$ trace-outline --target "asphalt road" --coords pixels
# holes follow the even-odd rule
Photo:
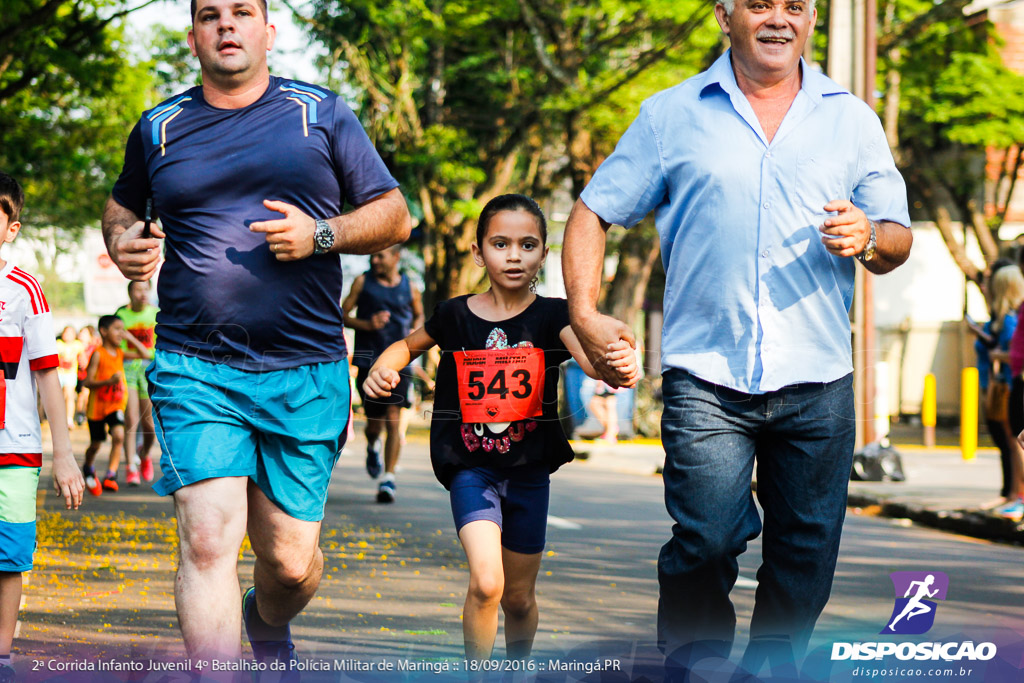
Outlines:
[[[403,459],[396,504],[376,504],[374,484],[364,472],[360,438],[339,461],[330,492],[322,538],[327,567],[319,593],[293,625],[298,649],[303,659],[332,662],[344,671],[307,672],[302,680],[444,680],[431,672],[364,672],[348,670],[346,662],[418,662],[420,666],[460,665],[462,652],[461,611],[468,576],[465,559],[453,529],[446,492],[433,479],[423,435],[413,435]],[[122,489],[121,493],[88,500],[81,512],[60,515],[52,493],[42,501],[36,570],[29,575],[15,652],[20,656],[19,672],[28,680],[54,679],[53,668],[84,662],[141,662],[184,659],[174,613],[172,587],[175,558],[175,532],[171,503],[144,489]],[[654,640],[657,599],[656,557],[670,530],[659,479],[585,461],[567,465],[553,477],[547,547],[538,584],[541,623],[534,648],[538,662],[620,661],[585,680],[656,680]],[[1018,547],[984,542],[877,518],[849,516],[832,596],[811,645],[821,660],[836,641],[877,640],[894,606],[890,571],[945,571],[951,584],[927,639],[993,640],[1019,674],[1024,630],[1024,551]],[[733,594],[740,624],[735,653],[744,645],[753,600],[760,545],[755,541],[741,560],[741,577]],[[152,673],[92,673],[86,680],[160,680]],[[545,672],[539,680],[576,680],[586,677],[586,671]],[[251,571],[252,553],[245,547],[239,564],[243,585]],[[833,670],[818,680],[857,680]],[[502,654],[503,634],[499,631],[496,657]],[[1004,680],[966,677],[952,680]]]

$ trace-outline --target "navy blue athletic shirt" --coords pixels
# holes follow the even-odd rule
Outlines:
[[[398,186],[350,109],[337,95],[323,88],[272,76],[267,90],[254,104],[235,110],[218,109],[206,103],[199,85],[145,112],[128,138],[124,167],[112,193],[117,202],[142,217],[150,192],[167,239],[158,288],[161,309],[157,319],[157,347],[250,371],[268,371],[343,359],[346,355],[341,308],[342,274],[338,255],[321,255],[286,264],[275,260],[263,233],[249,232],[249,223],[285,217],[262,206],[265,198],[291,203],[315,219],[341,215],[346,202],[356,207]]]
[[[364,274],[364,284],[356,302],[357,319],[370,320],[375,313],[382,311],[390,312],[389,322],[381,329],[368,331],[356,330],[353,363],[356,367],[369,369],[380,355],[393,343],[404,338],[410,333],[413,320],[412,296],[411,285],[407,276],[403,272],[398,286],[390,287],[380,283],[371,269]]]

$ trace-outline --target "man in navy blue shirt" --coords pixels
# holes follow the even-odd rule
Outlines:
[[[732,47],[710,69],[650,98],[578,200],[566,227],[563,266],[573,328],[591,360],[601,358],[608,344],[633,335],[627,326],[596,311],[608,224],[631,226],[654,211],[666,270],[662,436],[666,452],[664,476],[666,506],[676,525],[659,558],[659,638],[673,671],[687,668],[702,656],[729,657],[737,618],[729,594],[739,576],[737,558],[763,529],[763,557],[743,665],[755,676],[767,658],[782,674],[801,653],[829,596],[840,541],[855,434],[849,316],[856,267],[881,275],[907,259],[912,243],[905,185],[896,168],[877,115],[844,88],[802,63],[801,54],[817,17],[813,0],[718,0],[714,12]],[[755,463],[763,523],[750,490]]]
[[[163,247],[156,356],[148,374],[162,456],[157,492],[174,496],[181,550],[175,592],[179,621],[190,656],[233,660],[240,655],[239,624],[242,617],[257,659],[295,659],[288,623],[312,598],[324,568],[318,541],[330,474],[345,437],[348,416],[349,380],[341,310],[342,278],[338,253],[374,253],[408,238],[411,223],[403,197],[352,111],[334,94],[320,87],[270,76],[266,56],[276,38],[263,0],[193,0],[188,44],[200,62],[203,83],[145,112],[129,136],[123,169],[104,210],[103,231],[110,256],[128,279],[146,280],[155,274]],[[236,560],[247,529],[255,555],[254,586],[239,597]]]

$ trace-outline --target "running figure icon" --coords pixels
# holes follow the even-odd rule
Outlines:
[[[904,608],[896,618],[889,624],[888,629],[894,633],[896,623],[905,617],[908,621],[915,616],[931,612],[933,608],[929,605],[922,602],[923,598],[933,598],[939,591],[939,587],[929,592],[929,588],[935,583],[935,578],[933,574],[928,574],[924,580],[911,582],[906,592],[903,597],[908,598],[913,590],[917,587],[917,591],[913,597],[907,602]]]

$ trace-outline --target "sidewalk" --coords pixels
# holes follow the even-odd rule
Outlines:
[[[850,482],[848,506],[853,514],[865,514],[908,519],[923,525],[987,540],[1017,543],[1024,543],[1024,523],[1003,519],[979,508],[982,504],[997,497],[1001,480],[999,454],[995,448],[980,448],[974,460],[964,461],[957,446],[939,446],[928,448],[912,444],[893,444],[901,456],[906,482]],[[625,473],[655,476],[659,473],[665,457],[661,444],[655,440],[640,440],[610,445],[588,441],[574,441],[573,445],[584,467],[605,468]]]

